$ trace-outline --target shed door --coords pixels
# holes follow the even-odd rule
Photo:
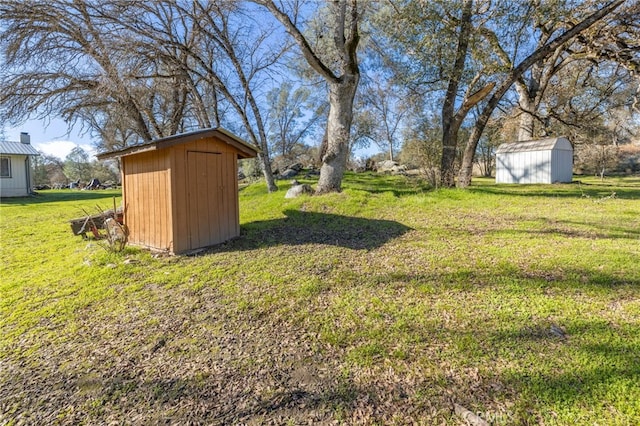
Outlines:
[[[235,164],[235,158],[233,154],[192,151],[187,151],[187,187],[188,191],[187,210],[190,247],[192,249],[209,246],[220,243],[238,235],[237,190]]]

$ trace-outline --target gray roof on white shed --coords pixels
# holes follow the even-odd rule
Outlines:
[[[554,138],[548,138],[537,140],[501,144],[496,150],[496,154],[523,152],[544,151],[552,150],[554,149],[559,150],[572,151],[573,149],[567,138],[563,137],[556,137]]]
[[[39,153],[31,144],[27,144],[19,142],[0,141],[0,154],[26,155],[39,155]]]

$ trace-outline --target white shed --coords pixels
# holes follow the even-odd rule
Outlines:
[[[496,183],[517,183],[521,184],[542,183],[571,182],[573,175],[573,147],[567,138],[562,137],[501,144],[496,151]]]
[[[30,156],[40,155],[30,143],[30,137],[28,133],[21,133],[20,138],[20,142],[12,142],[6,141],[0,142],[0,197],[13,197],[28,196],[32,191]]]

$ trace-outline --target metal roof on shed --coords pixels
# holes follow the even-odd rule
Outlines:
[[[15,155],[39,155],[39,153],[32,145],[19,142],[0,141],[0,154]]]
[[[556,137],[554,138],[549,138],[519,142],[502,144],[496,149],[496,154],[539,151],[546,151],[555,149],[573,151],[570,142],[564,137]]]

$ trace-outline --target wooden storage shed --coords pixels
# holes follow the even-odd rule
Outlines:
[[[522,184],[543,183],[547,184],[559,182],[571,182],[573,175],[573,147],[567,138],[562,137],[511,143],[501,144],[496,151],[496,183],[517,183]]]
[[[222,128],[200,130],[156,140],[152,142],[98,155],[99,159],[120,157],[123,193],[124,221],[129,230],[129,243],[174,253],[180,253],[217,244],[239,236],[238,172],[237,159],[257,156],[256,148]]]

